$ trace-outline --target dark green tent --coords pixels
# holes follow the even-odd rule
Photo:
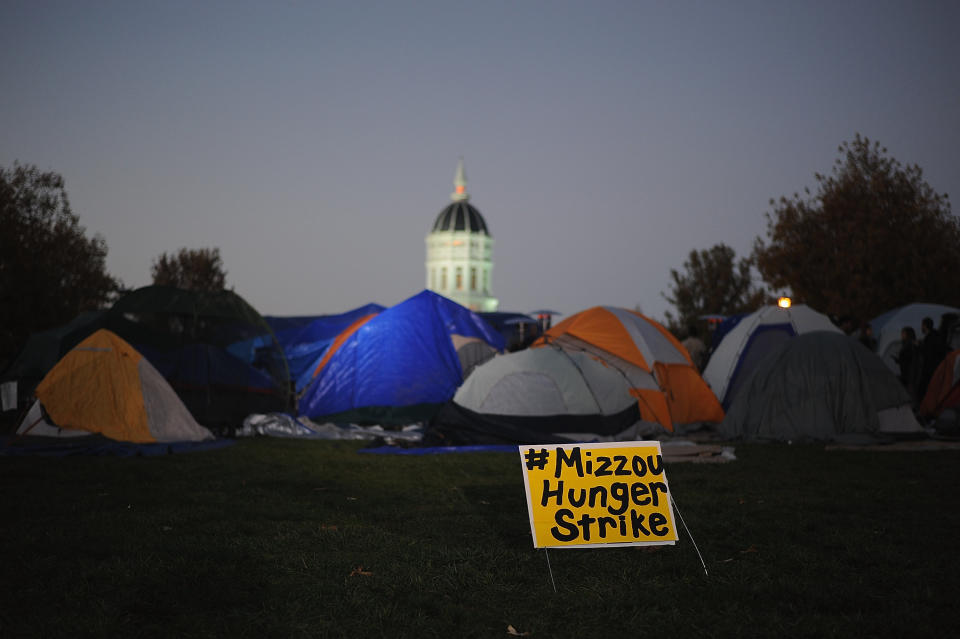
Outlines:
[[[220,434],[226,434],[242,426],[243,419],[251,413],[291,411],[289,374],[283,352],[265,319],[240,296],[231,291],[194,291],[162,286],[147,286],[125,294],[107,311],[78,317],[68,325],[33,337],[24,352],[4,376],[32,389],[61,356],[99,328],[107,328],[132,345],[164,376],[199,423]]]
[[[91,311],[82,313],[66,324],[47,330],[31,334],[18,356],[0,376],[0,381],[17,380],[19,404],[29,405],[35,388],[46,374],[75,345],[85,337],[93,333],[100,325],[104,311]]]
[[[263,317],[240,296],[232,291],[194,291],[162,286],[148,286],[134,291],[120,298],[105,315],[106,326],[128,341],[156,367],[176,391],[198,422],[222,434],[241,427],[244,418],[250,414],[290,410],[290,382],[285,356],[271,329]]]

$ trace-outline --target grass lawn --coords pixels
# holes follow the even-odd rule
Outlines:
[[[549,551],[557,592],[553,590],[544,552],[532,548],[519,454],[483,453],[413,457],[358,454],[361,444],[257,438],[220,450],[155,457],[0,457],[3,513],[0,523],[0,637],[509,637],[508,626],[531,637],[753,636],[758,637],[940,637],[952,635],[960,617],[959,511],[960,451],[910,452],[825,451],[822,446],[738,445],[736,462],[721,464],[666,464],[671,490],[708,566],[707,576],[685,531],[676,547]]]

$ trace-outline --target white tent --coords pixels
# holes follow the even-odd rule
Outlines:
[[[918,341],[922,339],[921,324],[924,317],[930,317],[933,321],[935,327],[939,327],[941,316],[946,313],[953,313],[960,314],[960,308],[936,304],[918,303],[913,303],[890,310],[873,319],[870,323],[877,341],[877,353],[891,370],[899,373],[899,367],[895,359],[901,346],[901,330],[907,326],[912,327],[916,333]]]
[[[778,306],[766,306],[743,318],[717,345],[703,373],[703,377],[725,408],[729,407],[739,387],[754,368],[778,345],[798,335],[814,331],[828,331],[842,333],[826,316],[801,303],[784,309]]]

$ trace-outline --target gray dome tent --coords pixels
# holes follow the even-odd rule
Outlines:
[[[636,397],[631,394],[631,385],[621,372],[587,353],[563,351],[557,348],[546,347],[499,355],[478,366],[433,420],[424,440],[437,445],[562,443],[573,441],[607,441],[637,438],[643,428],[663,432],[661,425],[641,421]]]
[[[814,331],[784,342],[759,363],[739,391],[719,428],[719,433],[726,438],[754,441],[870,441],[895,435],[916,435],[924,432],[912,413],[909,396],[898,380],[880,358],[857,341],[841,333]]]

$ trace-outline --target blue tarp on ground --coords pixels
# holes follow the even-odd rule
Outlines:
[[[518,453],[518,445],[470,445],[468,446],[451,446],[417,447],[404,448],[395,446],[382,446],[359,449],[358,453],[375,454],[404,455],[420,456],[425,455],[482,452]]]
[[[374,302],[346,312],[333,315],[284,317],[276,316],[265,316],[266,320],[272,329],[286,356],[290,373],[290,379],[295,381],[296,391],[299,392],[311,381],[314,370],[327,349],[339,333],[361,317],[378,314],[386,308]]]
[[[121,457],[144,456],[160,456],[178,453],[195,452],[220,449],[232,445],[236,441],[231,439],[221,439],[199,442],[148,443],[142,444],[114,441],[102,437],[93,436],[54,441],[45,441],[53,438],[30,438],[22,439],[14,437],[3,439],[0,443],[0,456],[51,456],[56,457],[79,456],[117,456]]]
[[[499,351],[504,349],[504,338],[475,313],[444,297],[427,290],[385,310],[367,322],[342,343],[307,388],[299,404],[299,413],[315,419],[365,408],[396,408],[427,404],[442,404],[451,398],[463,379],[460,361],[450,335],[479,338]]]

